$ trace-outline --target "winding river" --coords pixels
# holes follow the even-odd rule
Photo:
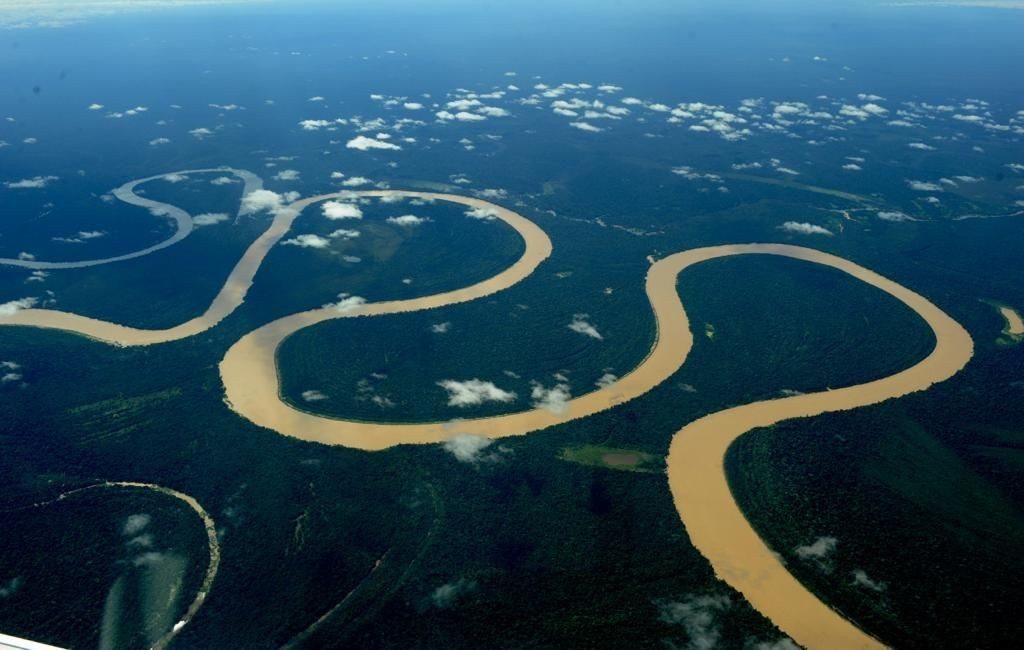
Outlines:
[[[190,170],[173,173],[156,175],[128,182],[111,192],[116,198],[126,203],[148,209],[152,214],[167,217],[175,223],[175,232],[171,237],[149,247],[122,255],[106,258],[80,261],[60,262],[39,261],[32,259],[8,258],[0,258],[0,264],[38,270],[53,270],[83,268],[136,259],[173,245],[186,238],[192,231],[194,227],[192,216],[184,210],[174,205],[146,198],[134,192],[137,186],[152,181],[178,175],[205,173],[228,173],[234,175],[244,182],[242,197],[263,188],[263,183],[261,178],[250,172],[243,170],[224,167]]]
[[[122,488],[147,490],[169,496],[183,502],[202,520],[207,538],[209,559],[204,577],[199,590],[181,618],[162,636],[151,646],[156,650],[166,648],[188,623],[192,620],[204,603],[218,572],[220,563],[220,546],[213,518],[194,497],[168,487],[150,483],[127,481],[107,481],[100,483],[70,490],[52,499],[34,504],[21,509],[38,508],[62,501],[77,494],[96,489]]]
[[[891,376],[850,387],[758,402],[708,415],[680,429],[673,438],[667,462],[668,482],[679,514],[695,547],[710,561],[718,576],[745,596],[754,607],[800,644],[810,648],[870,648],[882,645],[838,614],[799,583],[747,522],[729,489],[723,461],[731,442],[750,430],[785,420],[860,407],[925,389],[958,373],[973,355],[973,342],[965,329],[924,297],[851,261],[810,248],[768,243],[722,245],[683,251],[654,262],[647,273],[646,290],[656,320],[657,337],[647,356],[636,368],[611,385],[576,398],[559,414],[540,409],[493,417],[428,423],[368,423],[329,418],[298,410],[281,399],[276,354],[281,342],[296,331],[330,319],[379,316],[430,309],[470,301],[504,290],[529,276],[553,251],[549,238],[536,224],[510,210],[480,199],[434,192],[377,190],[320,195],[295,202],[278,212],[269,228],[250,246],[227,279],[220,293],[204,314],[178,326],[162,330],[142,330],[52,310],[24,309],[0,321],[4,325],[26,325],[69,330],[119,346],[148,345],[184,338],[211,328],[241,304],[265,255],[286,234],[303,209],[315,203],[335,198],[398,196],[452,202],[487,211],[516,230],[526,243],[522,257],[496,276],[464,288],[416,299],[324,307],[287,316],[247,333],[229,349],[219,367],[228,403],[236,413],[260,426],[301,440],[368,450],[382,450],[396,445],[438,443],[463,433],[495,438],[523,435],[606,410],[643,395],[667,379],[683,365],[694,343],[690,324],[676,287],[678,274],[703,261],[739,255],[775,255],[834,268],[886,292],[910,307],[931,326],[937,345],[924,360]]]

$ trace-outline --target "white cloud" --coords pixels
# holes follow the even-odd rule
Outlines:
[[[493,440],[480,436],[468,434],[462,434],[454,437],[448,440],[443,443],[443,448],[454,455],[457,460],[461,462],[474,464],[486,460],[497,459],[492,455],[485,456],[481,453],[493,444]]]
[[[330,220],[353,219],[362,219],[363,215],[361,208],[357,205],[350,203],[338,201],[327,201],[321,207],[323,216]]]
[[[352,295],[345,293],[338,294],[339,301],[329,306],[341,313],[346,313],[355,310],[362,305],[366,304],[366,299],[360,296]]]
[[[301,234],[293,238],[282,241],[282,245],[290,245],[305,248],[312,248],[321,249],[329,247],[330,243],[329,239],[320,236],[315,234]]]
[[[360,236],[360,232],[355,230],[347,229],[336,229],[327,236],[332,239],[341,238],[347,240],[356,238]]]
[[[281,194],[268,190],[261,189],[251,192],[243,197],[242,202],[242,214],[253,214],[266,211],[276,215],[285,207],[286,195]]]
[[[273,178],[277,180],[284,181],[295,181],[300,179],[300,173],[298,170],[290,169],[285,169],[277,173]]]
[[[477,109],[480,114],[492,117],[505,117],[510,115],[510,112],[505,109],[499,107],[483,106]]]
[[[588,132],[602,132],[604,129],[593,125],[587,122],[579,121],[577,122],[571,122],[570,126],[577,129]]]
[[[514,392],[506,391],[499,388],[492,382],[475,379],[460,381],[447,379],[436,383],[448,392],[448,405],[462,408],[479,405],[488,402],[496,402],[507,403],[515,400],[517,396]]]
[[[913,149],[925,151],[934,151],[937,149],[932,146],[925,143],[918,142],[908,143],[908,147]]]
[[[603,336],[599,332],[594,325],[587,320],[589,318],[588,314],[582,313],[580,314],[574,314],[572,321],[566,326],[571,330],[598,340],[603,340]]]
[[[557,415],[563,415],[568,407],[568,403],[571,398],[570,388],[568,384],[564,383],[558,383],[550,389],[535,381],[531,383],[531,392],[532,404],[534,408],[547,410]]]
[[[71,237],[52,237],[51,240],[64,243],[75,243],[73,244],[83,243],[89,240],[100,238],[106,235],[107,232],[95,230],[93,231],[80,231],[75,235]]]
[[[383,140],[360,135],[347,142],[346,147],[350,149],[354,149],[362,151],[367,151],[372,149],[387,150],[400,150],[402,146]]]
[[[665,623],[683,626],[689,641],[687,650],[709,650],[718,647],[721,635],[721,625],[716,619],[717,613],[727,610],[731,605],[730,599],[724,595],[689,595],[682,601],[663,601],[657,603],[660,619]]]
[[[229,217],[226,213],[205,213],[194,216],[192,220],[194,225],[199,226],[206,226],[221,223],[227,221]]]
[[[104,109],[104,105],[96,103],[92,103],[88,108],[88,110],[92,111],[96,111]]]
[[[482,198],[491,199],[504,199],[508,197],[508,193],[507,190],[499,188],[486,188],[475,193]]]
[[[476,113],[472,113],[467,111],[459,111],[454,115],[454,119],[460,121],[465,121],[469,122],[474,121],[482,121],[487,119],[486,115],[481,115]]]
[[[606,388],[610,386],[616,382],[618,378],[615,374],[609,373],[604,373],[595,383],[595,385],[600,388]]]
[[[34,297],[27,297],[0,304],[0,316],[10,316],[23,309],[29,309],[35,306],[38,301],[38,299]]]
[[[468,110],[483,104],[477,99],[470,99],[462,98],[451,101],[446,104],[446,108],[454,110]]]
[[[447,333],[450,329],[452,324],[449,320],[445,322],[432,324],[431,327],[431,332],[439,334]]]
[[[779,229],[792,233],[809,235],[816,234],[830,236],[834,234],[825,228],[809,223],[801,222],[788,221],[779,226]]]
[[[209,129],[204,127],[189,130],[189,134],[196,138],[201,140],[205,138],[213,135],[213,131]]]
[[[342,186],[349,187],[355,187],[370,184],[372,183],[371,179],[365,177],[359,176],[354,176],[346,179],[342,182]]]
[[[926,192],[940,192],[944,191],[941,185],[931,182],[912,180],[906,180],[907,184],[912,190]]]
[[[158,146],[172,143],[170,139],[165,137],[161,137],[149,141],[149,146]]]
[[[405,102],[403,105],[404,108],[408,110],[421,110],[425,107],[422,103],[416,102]]]
[[[390,217],[386,219],[386,222],[407,227],[420,225],[428,221],[428,219],[411,214],[407,214],[396,217]]]
[[[222,186],[236,183],[238,181],[236,179],[226,176],[221,176],[211,180],[210,183],[216,186]]]
[[[808,545],[797,546],[794,550],[795,554],[802,559],[821,560],[826,560],[836,549],[838,541],[835,537],[827,536],[822,536],[817,538],[814,542]]]
[[[309,402],[321,401],[329,399],[329,396],[318,390],[306,390],[301,393],[301,396],[304,401]]]
[[[5,182],[5,186],[10,189],[39,189],[44,188],[51,182],[59,180],[59,177],[55,176],[37,176],[32,178],[9,182]]]
[[[492,220],[498,217],[498,212],[494,208],[482,207],[474,207],[465,211],[466,216],[471,218],[483,220]]]
[[[842,166],[842,169],[849,171],[861,171],[863,168],[859,165],[855,163],[849,163]]]
[[[171,173],[163,176],[162,179],[167,182],[175,184],[188,180],[188,177],[186,175],[178,173]]]
[[[914,219],[905,213],[898,211],[880,211],[876,213],[877,218],[887,221],[896,222],[913,221]]]

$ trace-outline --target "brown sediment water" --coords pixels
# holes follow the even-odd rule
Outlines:
[[[551,241],[537,225],[512,211],[479,199],[431,192],[376,190],[323,195],[297,201],[278,213],[269,229],[247,250],[205,315],[168,330],[139,330],[57,311],[28,309],[3,319],[0,323],[68,329],[117,345],[144,345],[183,338],[210,328],[241,304],[265,255],[288,231],[300,211],[311,204],[333,198],[397,196],[453,202],[487,210],[515,229],[527,244],[522,257],[498,275],[468,287],[421,298],[360,304],[343,308],[328,306],[280,318],[245,335],[229,349],[219,367],[228,404],[236,413],[258,425],[296,439],[375,451],[403,444],[434,444],[464,433],[494,438],[523,435],[597,413],[645,394],[675,373],[683,364],[694,342],[689,321],[676,288],[677,276],[691,266],[713,259],[739,255],[766,254],[792,258],[835,268],[888,293],[910,307],[928,323],[937,338],[934,350],[919,363],[885,378],[849,387],[758,402],[712,414],[683,427],[674,437],[666,461],[669,485],[678,511],[695,547],[709,560],[719,577],[745,596],[754,607],[800,644],[810,648],[868,648],[881,646],[802,586],[747,522],[729,490],[723,459],[732,442],[748,431],[788,419],[856,408],[919,391],[948,378],[963,368],[973,354],[973,341],[959,324],[922,296],[851,261],[813,249],[781,244],[736,244],[688,250],[651,263],[645,288],[655,316],[658,336],[644,361],[613,384],[571,400],[560,413],[539,409],[493,417],[422,423],[371,423],[329,418],[295,409],[281,398],[276,355],[281,342],[299,330],[331,319],[379,316],[425,310],[471,301],[506,289],[529,276],[551,252]]]
[[[407,308],[400,311],[412,311],[479,298],[508,287],[528,276],[539,263],[550,254],[551,244],[546,234],[532,222],[514,212],[484,200],[456,195],[429,192],[388,190],[369,190],[334,193],[302,199],[279,209],[269,227],[249,247],[231,272],[218,294],[203,314],[173,327],[162,329],[140,329],[67,312],[45,309],[22,309],[0,318],[0,325],[21,325],[70,331],[118,346],[137,346],[163,343],[183,339],[203,332],[215,326],[242,304],[266,255],[290,230],[294,221],[305,208],[314,203],[337,198],[400,196],[407,198],[447,201],[490,211],[496,218],[514,227],[527,243],[527,249],[521,258],[505,271],[479,284],[454,292],[404,302]],[[288,317],[301,319],[324,309]],[[376,313],[395,313],[372,310]]]
[[[563,413],[535,410],[501,416],[446,422],[403,424],[354,422],[317,416],[288,406],[280,397],[275,354],[282,340],[299,329],[332,318],[379,315],[449,304],[447,294],[426,304],[416,301],[369,304],[342,313],[323,310],[287,317],[245,336],[227,354],[220,367],[229,402],[235,411],[257,424],[302,440],[374,450],[400,445],[440,442],[460,433],[497,438],[525,434],[597,413],[639,396],[661,383],[682,366],[694,342],[689,323],[676,289],[677,275],[691,266],[711,259],[746,254],[771,254],[833,267],[888,293],[910,307],[928,323],[937,338],[935,348],[924,360],[905,370],[885,378],[852,387],[759,402],[710,415],[681,429],[674,438],[667,461],[668,480],[677,509],[696,548],[711,562],[718,576],[743,594],[760,611],[797,642],[809,648],[870,648],[882,645],[839,615],[798,582],[748,523],[730,491],[724,467],[725,453],[734,440],[748,431],[787,419],[856,408],[925,389],[956,374],[973,355],[973,341],[959,324],[920,295],[846,259],[812,249],[778,244],[750,244],[709,247],[675,254],[655,263],[649,270],[646,289],[657,320],[658,336],[649,354],[638,367],[612,385],[571,400]]]

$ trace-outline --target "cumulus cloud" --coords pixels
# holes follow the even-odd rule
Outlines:
[[[908,147],[913,149],[925,151],[934,151],[937,149],[932,146],[925,143],[919,142],[913,142],[908,144]]]
[[[498,212],[494,208],[482,207],[474,207],[465,211],[466,216],[471,218],[483,220],[492,220],[497,218]]]
[[[346,240],[356,238],[360,236],[360,232],[355,230],[347,229],[336,229],[327,236],[332,239],[340,238]]]
[[[306,390],[301,393],[302,399],[307,402],[312,402],[321,401],[329,399],[329,396],[318,390]]]
[[[149,146],[158,146],[167,144],[172,143],[170,139],[165,137],[161,137],[149,141]]]
[[[321,207],[323,216],[330,220],[353,219],[362,219],[363,213],[360,207],[352,203],[337,201],[327,201]]]
[[[428,221],[428,219],[411,214],[407,214],[396,217],[390,217],[385,220],[389,223],[409,227],[420,225]]]
[[[490,117],[505,117],[510,115],[510,112],[504,108],[488,106],[483,106],[476,110],[481,114]]]
[[[547,410],[556,415],[560,415],[564,414],[568,407],[568,403],[571,399],[571,394],[569,385],[565,383],[559,383],[551,388],[547,388],[539,382],[531,382],[531,391],[532,405],[534,408]]]
[[[10,316],[23,309],[29,309],[37,305],[38,299],[34,297],[25,298],[9,301],[5,303],[0,303],[0,317],[5,316]]]
[[[361,176],[355,176],[345,179],[341,184],[345,187],[354,187],[371,184],[372,183],[371,179]]]
[[[352,295],[345,293],[338,294],[339,301],[338,302],[328,306],[341,313],[347,313],[355,310],[362,305],[366,304],[367,300],[360,296]]]
[[[213,131],[209,129],[204,127],[199,127],[201,128],[196,128],[189,131],[189,134],[196,138],[200,140],[204,139],[213,135]]]
[[[448,393],[448,405],[462,408],[479,405],[488,402],[508,403],[514,401],[517,397],[516,393],[498,388],[493,382],[474,379],[463,381],[447,379],[436,383]]]
[[[350,140],[346,143],[346,147],[350,149],[354,149],[362,151],[367,151],[372,149],[383,150],[400,150],[401,146],[382,139],[371,138],[361,135]]]
[[[801,559],[814,562],[821,568],[826,571],[831,571],[831,557],[835,551],[838,543],[837,538],[829,536],[820,536],[812,544],[798,546],[794,548],[794,553]]]
[[[194,216],[192,220],[194,225],[199,226],[204,226],[213,225],[227,221],[229,217],[226,213],[205,213]]]
[[[860,171],[863,169],[859,164],[854,163],[843,164],[842,169],[849,171]]]
[[[431,327],[431,332],[439,334],[447,333],[450,329],[452,324],[449,320],[445,322],[432,324]]]
[[[329,239],[320,236],[315,234],[302,234],[290,239],[282,241],[282,245],[289,245],[304,248],[310,248],[321,249],[329,247],[330,243]]]
[[[603,340],[603,337],[593,324],[588,321],[589,315],[584,313],[574,314],[572,321],[566,326],[571,330],[598,340]]]
[[[600,127],[595,126],[587,122],[583,121],[579,121],[575,122],[571,122],[570,126],[577,129],[588,132],[601,132],[605,130]]]
[[[290,169],[285,169],[277,173],[273,178],[277,180],[284,181],[295,181],[300,179],[300,173],[298,170]]]
[[[595,385],[600,388],[606,388],[614,384],[618,380],[618,376],[614,374],[610,373],[604,373],[597,381],[596,379]]]
[[[913,180],[906,180],[907,183],[910,188],[915,191],[930,192],[940,192],[944,190],[940,185],[932,182]]]
[[[687,648],[693,650],[709,650],[717,646],[721,636],[721,626],[717,620],[717,614],[726,610],[732,605],[730,599],[724,595],[690,595],[681,601],[661,601],[657,603],[660,619],[665,623],[683,626],[688,638]]]
[[[171,174],[166,174],[161,178],[165,181],[170,183],[175,184],[188,180],[188,177],[186,175],[179,173],[169,173]]]
[[[45,188],[51,182],[59,180],[58,176],[38,176],[17,181],[5,182],[5,186],[10,189],[38,189]]]
[[[242,214],[254,214],[266,211],[276,216],[286,207],[286,201],[291,198],[291,194],[282,194],[268,190],[261,189],[251,192],[243,197],[242,202]]]
[[[475,464],[480,462],[498,460],[499,456],[482,453],[493,444],[492,440],[485,437],[468,434],[461,434],[451,438],[443,443],[443,448],[454,456],[460,462]]]
[[[805,222],[788,221],[779,226],[779,229],[790,233],[810,235],[816,234],[830,236],[834,234],[826,228]]]

